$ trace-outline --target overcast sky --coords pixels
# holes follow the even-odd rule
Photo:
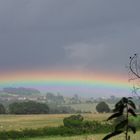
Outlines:
[[[32,69],[45,69],[66,70],[64,69],[86,71],[84,70],[95,71],[101,71],[109,73],[117,73],[119,74],[127,72],[125,68],[129,61],[129,56],[135,53],[140,53],[140,1],[138,0],[67,0],[0,0],[0,71],[8,71]]]

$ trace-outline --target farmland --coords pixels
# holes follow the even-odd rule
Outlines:
[[[19,130],[29,128],[30,130],[30,128],[34,129],[44,127],[48,127],[59,126],[63,124],[63,118],[72,115],[70,114],[58,114],[56,115],[0,115],[0,130]],[[53,136],[41,137],[29,138],[17,139],[20,140],[57,140],[100,140],[107,134],[94,134],[92,135],[87,135],[73,136],[67,137],[69,136],[62,137],[64,136]],[[85,120],[91,120],[102,121],[106,120],[106,118],[111,114],[81,114],[83,115]],[[140,135],[140,131],[138,131],[134,136],[131,132],[131,136],[133,136],[133,139],[131,140],[138,140]],[[115,137],[110,140],[118,140],[118,138],[121,140],[125,139],[124,138],[124,135],[120,135],[117,137]],[[137,121],[139,121],[139,117],[138,116]]]
[[[55,115],[0,115],[0,131],[3,130],[18,130],[28,128],[32,128],[34,129],[42,127],[46,127],[59,126],[63,124],[63,118],[71,115],[69,114],[59,114]],[[87,120],[97,120],[102,121],[100,120],[104,120],[111,114],[83,114],[84,118]]]

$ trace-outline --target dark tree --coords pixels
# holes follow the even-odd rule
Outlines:
[[[0,104],[0,114],[5,114],[6,110],[5,112],[5,106],[4,108],[3,104]]]
[[[102,101],[103,102],[98,103],[96,107],[97,112],[101,113],[105,113],[103,112],[107,113],[110,112],[110,108],[109,107],[107,103],[106,105],[106,103]]]
[[[9,105],[9,113],[14,114],[45,114],[49,113],[49,109],[48,105],[44,104],[45,103],[40,103],[32,101],[27,101],[29,102],[16,102]]]

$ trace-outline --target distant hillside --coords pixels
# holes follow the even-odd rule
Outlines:
[[[27,88],[21,87],[17,88],[9,87],[5,87],[7,88],[3,88],[3,92],[11,94],[22,95],[36,95],[40,94],[40,91],[36,89],[31,88]]]

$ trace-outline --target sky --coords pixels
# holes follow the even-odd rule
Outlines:
[[[117,1],[109,0],[0,0],[0,5],[0,76],[20,72],[31,73],[34,71],[51,71],[67,73],[65,77],[71,72],[87,73],[93,73],[98,75],[102,74],[111,77],[113,76],[123,78],[128,80],[127,74],[128,74],[127,66],[129,62],[129,57],[135,53],[139,53],[140,49],[139,45],[140,39],[140,7],[139,9],[140,1],[138,0],[115,0]],[[109,91],[111,95],[115,89],[113,91]]]

